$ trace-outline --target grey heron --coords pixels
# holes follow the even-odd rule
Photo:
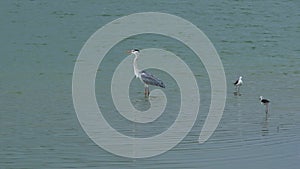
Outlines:
[[[263,96],[260,96],[259,98],[262,105],[263,103],[266,107],[266,113],[268,113],[269,109],[268,104],[271,102],[268,100],[263,98]]]
[[[140,71],[137,66],[137,61],[139,57],[140,52],[138,49],[134,49],[127,52],[135,55],[135,57],[133,61],[133,65],[135,77],[140,79],[141,81],[144,85],[145,89],[144,91],[145,97],[148,97],[150,93],[149,89],[149,85],[156,86],[163,88],[165,88],[165,84],[161,80],[149,73],[143,70]]]

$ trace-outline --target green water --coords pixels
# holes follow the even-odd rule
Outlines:
[[[0,90],[0,168],[298,168],[300,152],[300,126],[300,91],[299,87],[300,81],[300,17],[298,1],[199,1],[79,1],[4,1],[0,2],[0,33],[1,37]],[[77,57],[86,40],[97,30],[109,22],[132,13],[149,11],[170,13],[188,20],[200,28],[209,38],[215,46],[222,60],[226,75],[228,90],[225,109],[221,122],[212,137],[205,144],[198,144],[197,140],[209,108],[210,100],[210,86],[208,76],[202,64],[196,63],[194,54],[177,41],[157,35],[142,35],[127,39],[113,48],[100,66],[96,81],[96,91],[97,99],[108,120],[112,120],[112,125],[119,131],[130,135],[132,130],[130,123],[117,114],[107,90],[102,90],[101,86],[107,86],[115,66],[121,61],[125,50],[136,48],[161,48],[178,54],[193,70],[200,86],[201,104],[199,115],[195,125],[185,139],[170,151],[155,157],[144,159],[131,159],[116,156],[100,148],[88,137],[79,124],[72,102],[72,74]],[[136,135],[149,136],[162,132],[171,125],[176,117],[176,111],[180,102],[178,88],[171,77],[158,71],[152,70],[153,74],[160,74],[160,78],[165,79],[167,84],[166,92],[170,103],[164,116],[155,123],[144,126],[136,125]],[[130,90],[131,101],[139,110],[146,110],[150,106],[143,96],[143,87],[138,80],[133,80]],[[271,100],[269,117],[265,117],[264,108],[257,99],[261,94]],[[232,84],[241,74],[245,83],[241,88],[241,96],[233,96],[234,88]]]

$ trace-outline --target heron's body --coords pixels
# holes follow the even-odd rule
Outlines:
[[[133,63],[134,72],[135,76],[141,80],[145,87],[145,96],[149,96],[150,92],[149,89],[149,85],[156,86],[163,88],[165,88],[165,84],[159,79],[151,74],[145,71],[144,70],[140,71],[137,66],[137,62],[139,54],[139,50],[135,49],[130,51],[132,52],[131,53],[135,55],[135,57]]]
[[[165,86],[163,82],[162,81],[151,74],[143,70],[144,71],[140,71],[140,77],[142,78],[140,78],[145,85],[150,85],[157,86],[163,88],[165,88]]]

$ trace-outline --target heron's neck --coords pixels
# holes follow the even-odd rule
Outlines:
[[[138,54],[134,54],[135,56],[133,63],[134,73],[137,79],[138,76],[139,78],[139,70],[137,66]]]

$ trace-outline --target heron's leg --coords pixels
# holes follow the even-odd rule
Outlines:
[[[266,112],[267,114],[269,110],[268,103],[266,103]]]
[[[149,86],[147,86],[147,97],[149,97],[150,91],[149,90]]]
[[[149,91],[149,86],[147,85],[145,85],[145,92],[144,90],[145,97],[148,97],[150,92]]]

